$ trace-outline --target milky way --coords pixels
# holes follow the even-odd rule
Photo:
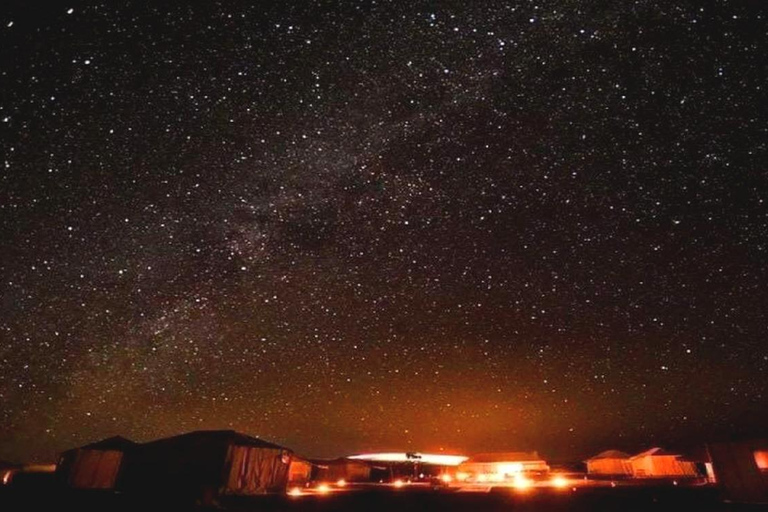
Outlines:
[[[134,1],[48,5],[14,1],[0,19],[0,458],[49,460],[58,451],[116,433],[141,441],[202,428],[233,428],[320,457],[376,449],[471,451],[538,449],[547,457],[576,458],[604,448],[628,449],[764,431],[768,422],[768,97],[768,22],[763,2],[568,1],[206,2],[184,6]]]

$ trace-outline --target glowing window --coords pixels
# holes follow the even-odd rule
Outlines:
[[[763,471],[768,471],[768,450],[763,450],[759,451],[755,451],[754,454],[755,461],[759,469]]]

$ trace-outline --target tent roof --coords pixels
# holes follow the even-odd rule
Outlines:
[[[616,450],[606,450],[593,457],[589,459],[589,461],[605,459],[629,459],[630,455],[622,451]]]
[[[679,456],[679,454],[665,450],[659,447],[655,447],[650,449],[632,456],[631,459],[637,459],[650,456]]]
[[[105,451],[109,450],[124,451],[131,449],[137,446],[139,444],[121,436],[114,436],[81,446],[68,449],[64,453],[68,453],[83,449],[88,450],[101,450]]]
[[[166,444],[168,443],[194,441],[192,442],[203,442],[207,441],[214,442],[222,442],[226,444],[276,449],[292,451],[282,446],[278,445],[232,430],[202,430],[190,432],[153,441],[145,444],[152,445],[158,443]]]
[[[509,462],[536,461],[542,460],[538,453],[534,451],[535,452],[503,452],[479,453],[472,456],[465,462],[468,463],[486,463]]]
[[[81,449],[115,450],[122,450],[129,449],[135,446],[136,443],[128,439],[121,436],[115,436],[82,446]]]

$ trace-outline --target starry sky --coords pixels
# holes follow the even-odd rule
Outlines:
[[[459,452],[536,449],[550,459],[579,458],[607,448],[635,449],[766,431],[768,424],[768,7],[761,1],[636,0],[398,1],[25,2],[12,0],[0,12],[0,459],[48,460],[61,450],[117,433],[141,441],[194,429],[233,428],[317,457],[383,449]]]

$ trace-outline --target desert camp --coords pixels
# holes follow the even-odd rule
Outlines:
[[[747,440],[768,438],[768,0],[0,0],[0,461],[0,512],[752,512],[730,504],[768,500],[762,490],[768,452]]]
[[[677,452],[656,447],[632,456],[620,450],[606,450],[586,460],[586,472],[564,470],[560,464],[554,468],[537,452],[483,452],[468,456],[409,452],[367,453],[331,459],[311,459],[297,455],[289,448],[231,430],[196,431],[138,444],[119,435],[62,452],[55,467],[55,478],[49,481],[36,475],[52,474],[53,466],[28,465],[24,466],[6,465],[4,470],[15,478],[6,478],[3,487],[19,492],[56,483],[56,487],[48,487],[55,494],[71,489],[76,500],[87,500],[96,496],[153,501],[159,497],[165,503],[226,507],[233,503],[255,503],[259,496],[287,499],[297,508],[303,498],[376,492],[416,493],[427,490],[450,494],[467,492],[486,493],[495,488],[514,493],[577,493],[581,495],[606,491],[619,497],[631,489],[662,489],[672,487],[707,490],[706,499],[737,503],[768,503],[768,443],[763,441],[714,443],[693,451],[700,467],[714,467],[714,476],[698,468],[696,463]]]

